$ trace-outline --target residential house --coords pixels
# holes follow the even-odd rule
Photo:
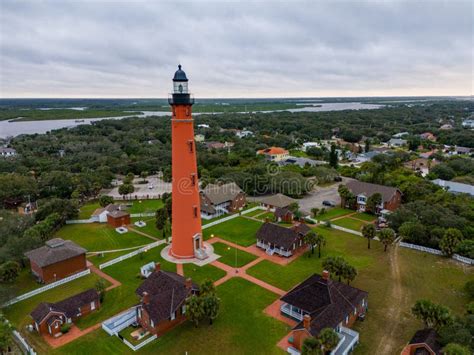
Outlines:
[[[426,328],[421,330],[418,330],[410,341],[404,348],[401,353],[401,355],[437,355],[441,354],[441,350],[442,346],[438,341],[438,334],[434,329],[430,328]]]
[[[275,253],[281,256],[289,257],[301,249],[307,248],[307,246],[304,242],[304,236],[312,229],[305,224],[299,224],[289,228],[276,224],[268,222],[265,222],[257,232],[256,236],[257,242],[256,246],[265,250],[268,255],[272,255]]]
[[[430,159],[421,158],[417,158],[417,159],[412,160],[405,163],[404,164],[405,167],[417,173],[420,173],[424,178],[430,171],[430,169],[439,164],[436,160]]]
[[[255,134],[251,131],[247,130],[237,130],[237,132],[235,133],[237,137],[242,139],[243,138],[250,137],[254,135]]]
[[[376,156],[383,153],[380,152],[375,150],[374,150],[372,151],[371,151],[363,153],[357,155],[354,160],[359,163],[370,161]]]
[[[41,302],[30,314],[33,320],[33,326],[40,335],[46,335],[48,334],[54,337],[58,337],[62,335],[61,328],[63,324],[70,324],[90,313],[95,311],[100,308],[100,299],[98,291],[92,288],[56,303]]]
[[[205,136],[202,134],[197,134],[194,136],[195,142],[201,143],[199,142],[204,142],[205,140]]]
[[[208,129],[211,127],[207,124],[198,124],[197,127],[199,128]]]
[[[274,212],[274,216],[276,221],[279,222],[293,223],[294,216],[293,212],[287,207],[282,207],[284,208],[277,207]]]
[[[266,208],[270,211],[275,211],[276,208],[282,208],[287,207],[291,204],[295,202],[297,202],[298,201],[294,199],[280,193],[279,193],[275,195],[272,195],[261,198],[260,202],[261,206],[265,207]]]
[[[289,151],[283,148],[277,147],[271,147],[269,148],[268,148],[257,151],[257,155],[263,155],[266,159],[270,161],[277,162],[284,160],[289,157]]]
[[[155,270],[136,290],[136,294],[140,297],[140,302],[136,309],[136,313],[137,321],[143,329],[155,335],[161,335],[172,328],[186,320],[186,301],[191,295],[199,293],[199,287],[189,278],[186,279],[182,276],[173,272],[162,271],[158,262]]]
[[[209,184],[200,192],[201,202],[201,217],[207,219],[213,218],[224,214],[239,211],[246,205],[246,195],[236,183],[228,183],[221,185]]]
[[[131,223],[130,217],[130,213],[120,210],[116,210],[107,214],[107,224],[115,228],[128,225]]]
[[[105,223],[107,222],[107,215],[112,212],[121,210],[121,206],[117,204],[110,204],[105,207],[96,209],[92,214],[90,219],[94,222]]]
[[[465,128],[472,128],[470,129],[474,128],[474,119],[465,119],[464,121],[463,119],[462,126]]]
[[[25,256],[30,260],[31,270],[34,276],[42,283],[50,283],[87,269],[86,258],[86,254],[87,250],[69,240],[64,240],[60,238],[55,238],[45,242],[45,246],[26,252]]]
[[[403,132],[402,132],[392,135],[393,138],[401,138],[405,136],[408,136],[409,134],[409,132],[405,132],[407,131]]]
[[[320,147],[320,143],[316,142],[304,142],[302,145],[302,146],[301,150],[305,152],[306,152],[308,148],[319,147]]]
[[[461,183],[439,179],[436,179],[431,181],[433,183],[437,185],[454,194],[462,194],[460,193],[468,194],[472,196],[474,196],[474,186],[472,185]]]
[[[365,316],[368,306],[368,292],[331,279],[328,271],[323,271],[322,275],[315,274],[310,277],[295,287],[279,299],[282,301],[280,309],[282,315],[299,322],[293,329],[289,342],[291,346],[289,352],[295,354],[300,354],[304,340],[309,337],[316,337],[323,328],[331,328],[335,330],[340,340],[336,348],[338,350],[337,354],[347,354],[351,352],[358,342],[359,334],[350,329],[359,317]]]
[[[388,142],[388,146],[391,147],[402,147],[407,145],[407,140],[398,138],[391,138]]]
[[[437,152],[433,150],[430,151],[421,153],[419,155],[421,158],[428,159],[435,153]]]
[[[225,143],[214,141],[210,141],[204,143],[207,148],[210,149],[226,149],[230,150],[230,148],[234,146],[234,143],[232,142],[223,142]]]
[[[346,185],[352,194],[356,196],[356,209],[361,212],[366,211],[366,205],[367,199],[376,193],[380,193],[382,197],[382,202],[377,208],[377,213],[381,212],[384,210],[393,211],[397,209],[401,204],[402,193],[399,189],[392,187],[381,185],[368,183],[355,180],[351,180]]]
[[[7,158],[9,157],[13,157],[17,155],[17,153],[15,149],[11,148],[4,147],[0,147],[0,156],[3,157]]]
[[[436,137],[433,133],[429,132],[425,132],[425,133],[420,134],[420,138],[424,140],[428,140],[434,142],[435,142],[437,138]]]
[[[289,157],[285,159],[278,162],[278,164],[283,166],[290,165],[297,165],[302,168],[306,166],[314,166],[325,165],[328,163],[324,161],[315,160],[303,157],[297,157],[289,156]]]
[[[468,155],[471,153],[472,149],[472,148],[467,147],[453,146],[455,147],[445,145],[444,148],[445,148],[444,151],[447,155],[451,156],[458,155]]]

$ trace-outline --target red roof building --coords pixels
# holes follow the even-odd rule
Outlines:
[[[257,151],[257,155],[264,155],[267,160],[271,161],[275,161],[275,162],[283,160],[289,157],[289,151],[283,148],[277,147],[270,147],[265,149],[259,150]]]

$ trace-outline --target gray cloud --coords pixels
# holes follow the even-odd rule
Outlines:
[[[0,4],[0,97],[165,97],[170,89],[170,80],[177,63],[181,62],[191,80],[191,88],[197,97],[349,96],[382,95],[471,95],[473,84],[473,6],[471,1],[398,1],[380,2],[340,1],[127,1],[16,1],[2,0]]]

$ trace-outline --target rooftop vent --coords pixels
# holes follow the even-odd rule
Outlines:
[[[51,248],[56,248],[61,246],[64,245],[65,241],[63,239],[59,238],[54,238],[46,242],[46,245]]]

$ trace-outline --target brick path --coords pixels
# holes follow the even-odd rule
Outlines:
[[[111,285],[105,289],[108,291],[121,285],[121,283],[110,276],[99,269],[94,265],[91,262],[87,261],[87,266],[91,271],[92,272],[96,274],[102,278],[105,279],[111,283]]]
[[[83,336],[101,327],[101,322],[94,325],[83,330],[80,329],[75,325],[73,323],[68,333],[64,334],[59,337],[55,338],[48,334],[43,336],[44,340],[53,348],[57,348],[62,346],[75,340],[78,338]]]
[[[264,311],[266,314],[274,318],[287,324],[292,327],[296,326],[298,322],[282,315],[281,314],[280,309],[281,305],[283,302],[281,300],[277,299],[277,300],[268,306]]]
[[[157,241],[163,240],[162,239],[154,237],[146,233],[140,231],[136,229],[131,225],[128,225],[127,228],[128,229],[136,233],[144,236],[154,240]]]
[[[184,276],[184,269],[183,264],[176,264],[177,271],[177,275],[178,274],[182,276]]]

